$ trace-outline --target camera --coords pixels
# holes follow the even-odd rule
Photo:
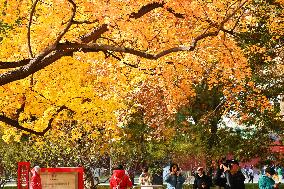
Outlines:
[[[231,164],[235,161],[233,160],[226,160],[222,162],[223,165],[229,168],[231,168]]]

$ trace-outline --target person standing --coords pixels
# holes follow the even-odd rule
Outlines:
[[[239,164],[236,160],[230,160],[228,167],[224,165],[223,166],[225,174],[227,181],[225,189],[245,189],[245,185],[244,182],[246,178],[243,174],[240,169]]]
[[[276,173],[274,169],[270,167],[267,167],[265,170],[265,174],[260,177],[258,183],[259,189],[277,189],[279,188],[279,184],[276,184],[274,180],[272,178],[274,174],[275,176],[275,172]]]
[[[282,182],[283,177],[282,173],[282,169],[281,165],[278,165],[277,168],[278,180],[281,184]]]
[[[185,177],[182,175],[180,169],[176,163],[174,163],[170,165],[170,171],[165,177],[165,182],[167,182],[167,189],[182,189],[182,186],[185,181]]]
[[[113,173],[110,179],[110,189],[125,189],[130,188],[132,187],[132,183],[129,177],[124,170],[122,165],[119,165],[118,167],[113,170]]]
[[[139,177],[139,184],[141,185],[141,189],[153,189],[153,187],[149,187],[149,185],[152,185],[152,177],[148,171],[148,169],[149,168],[145,167],[142,169],[142,173]],[[143,185],[146,186],[148,187],[143,187]]]
[[[212,187],[212,182],[211,178],[207,175],[205,173],[203,167],[198,167],[197,170],[197,174],[196,174],[193,186],[193,189],[210,189],[211,185]]]
[[[39,166],[35,166],[31,171],[32,175],[31,178],[30,189],[42,189],[42,187],[40,175],[40,168]]]
[[[227,159],[223,158],[222,159],[218,161],[218,164],[215,176],[213,179],[214,184],[216,187],[216,189],[224,189],[226,185],[226,181],[223,165],[226,164],[226,160]]]

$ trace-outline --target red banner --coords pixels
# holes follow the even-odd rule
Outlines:
[[[18,178],[17,185],[18,189],[29,189],[29,177],[30,167],[30,163],[28,162],[18,162]]]

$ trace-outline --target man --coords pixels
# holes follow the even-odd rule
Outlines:
[[[223,166],[225,174],[227,181],[225,189],[245,189],[245,185],[244,182],[246,178],[245,177],[241,171],[239,165],[239,163],[235,160],[230,160],[229,163],[228,167],[224,165]]]
[[[216,187],[214,188],[219,189],[224,189],[226,185],[227,180],[226,179],[224,171],[223,165],[226,164],[226,158],[222,158],[222,159],[218,161],[218,164],[215,176],[214,176],[213,180]]]
[[[276,184],[274,180],[273,181],[272,176],[276,173],[274,169],[270,167],[267,167],[265,170],[265,174],[260,177],[258,182],[259,188],[260,189],[277,189],[279,188],[279,184]]]
[[[210,177],[205,174],[203,167],[198,167],[197,170],[197,176],[196,174],[193,186],[193,189],[210,189],[210,188],[212,185],[212,181]]]

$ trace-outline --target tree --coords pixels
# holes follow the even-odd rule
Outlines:
[[[77,124],[67,126],[73,131],[72,140],[78,140],[86,135],[101,140],[105,145],[113,137],[119,139],[125,117],[133,110],[126,105],[131,95],[138,93],[139,102],[134,101],[134,105],[140,104],[145,107],[147,124],[161,131],[167,130],[167,123],[173,120],[175,114],[185,108],[189,109],[186,116],[193,118],[195,123],[210,134],[207,144],[209,148],[216,140],[217,124],[222,116],[237,112],[236,120],[249,123],[255,109],[259,114],[271,110],[272,106],[252,80],[253,74],[245,52],[241,47],[238,34],[249,31],[249,24],[254,11],[255,2],[250,0],[222,1],[194,1],[188,2],[172,0],[164,1],[137,1],[121,2],[116,0],[93,2],[67,0],[63,1],[48,1],[42,2],[36,0],[32,2],[2,1],[1,11],[5,13],[0,18],[5,30],[1,32],[2,36],[0,57],[1,57],[0,91],[1,110],[0,119],[4,128],[13,127],[23,131],[39,135],[51,134],[54,138],[58,138],[65,121]],[[7,141],[12,135],[19,139],[21,135],[18,130],[8,129],[4,137]],[[269,28],[279,30],[272,19],[273,27]],[[282,15],[275,15],[276,20],[280,20]],[[49,133],[51,127],[56,131]],[[160,109],[159,115],[154,113]],[[104,150],[109,151],[109,145]]]

